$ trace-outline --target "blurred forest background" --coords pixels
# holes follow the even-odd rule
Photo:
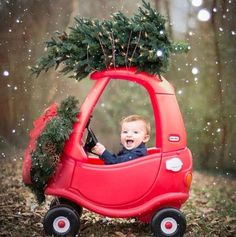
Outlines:
[[[176,93],[184,118],[188,135],[188,146],[192,149],[195,168],[220,172],[229,175],[236,175],[236,125],[236,86],[235,79],[236,69],[235,65],[236,45],[236,22],[234,18],[236,13],[236,0],[209,0],[205,1],[197,0],[150,0],[151,5],[159,10],[168,20],[167,28],[171,39],[178,41],[187,41],[192,48],[187,55],[173,55],[169,71],[163,76],[175,86]],[[53,70],[42,74],[37,78],[31,76],[28,67],[34,65],[37,59],[43,54],[45,46],[44,42],[48,39],[57,31],[69,31],[69,26],[73,26],[75,15],[96,18],[108,18],[111,13],[121,10],[128,16],[132,15],[141,4],[141,0],[73,0],[69,1],[61,0],[0,0],[0,7],[0,146],[0,160],[7,157],[7,149],[15,147],[24,148],[28,141],[28,133],[32,126],[33,120],[37,117],[53,102],[59,102],[70,95],[74,95],[82,102],[92,85],[92,81],[84,80],[79,83]],[[119,121],[121,117],[133,113],[139,113],[152,118],[149,99],[145,91],[133,84],[122,82],[117,83],[111,83],[102,97],[94,113],[92,125],[100,141],[115,151],[119,149]],[[150,146],[154,145],[152,140]]]

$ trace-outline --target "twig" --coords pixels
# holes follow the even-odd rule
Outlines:
[[[105,58],[105,64],[106,68],[108,68],[107,65],[107,56],[104,49],[103,45],[99,36],[97,36],[99,42],[103,53]]]
[[[110,43],[111,41],[112,51],[112,57],[114,68],[115,66],[115,48],[114,39],[113,32],[109,33],[111,32],[108,32]]]
[[[140,29],[138,40],[136,45],[134,49],[130,60],[129,67],[131,66],[132,59],[134,55],[140,40],[142,31]]]
[[[115,46],[115,42],[114,38],[113,31],[111,31],[112,39],[112,54],[114,69],[116,65],[115,64],[115,50],[116,52]]]
[[[128,53],[130,44],[132,33],[132,29],[129,36],[129,37],[127,49],[125,57],[125,63],[127,69],[127,65]]]

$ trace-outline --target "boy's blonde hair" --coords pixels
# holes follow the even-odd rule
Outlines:
[[[150,129],[151,131],[150,123],[146,118],[140,115],[134,115],[136,114],[132,115],[131,115],[124,118],[120,121],[120,123],[121,127],[124,122],[140,121],[140,120],[144,122],[146,127],[147,135],[150,135]]]

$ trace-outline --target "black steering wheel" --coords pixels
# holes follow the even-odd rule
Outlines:
[[[92,148],[95,146],[98,141],[98,140],[95,135],[91,128],[89,127],[90,119],[86,127],[87,129],[87,137],[85,143],[84,148],[86,152],[91,152]]]

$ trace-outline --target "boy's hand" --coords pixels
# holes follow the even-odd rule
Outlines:
[[[101,156],[103,152],[104,152],[106,148],[104,147],[105,146],[99,143],[97,143],[92,149],[91,151],[96,154],[100,156],[100,154]]]

